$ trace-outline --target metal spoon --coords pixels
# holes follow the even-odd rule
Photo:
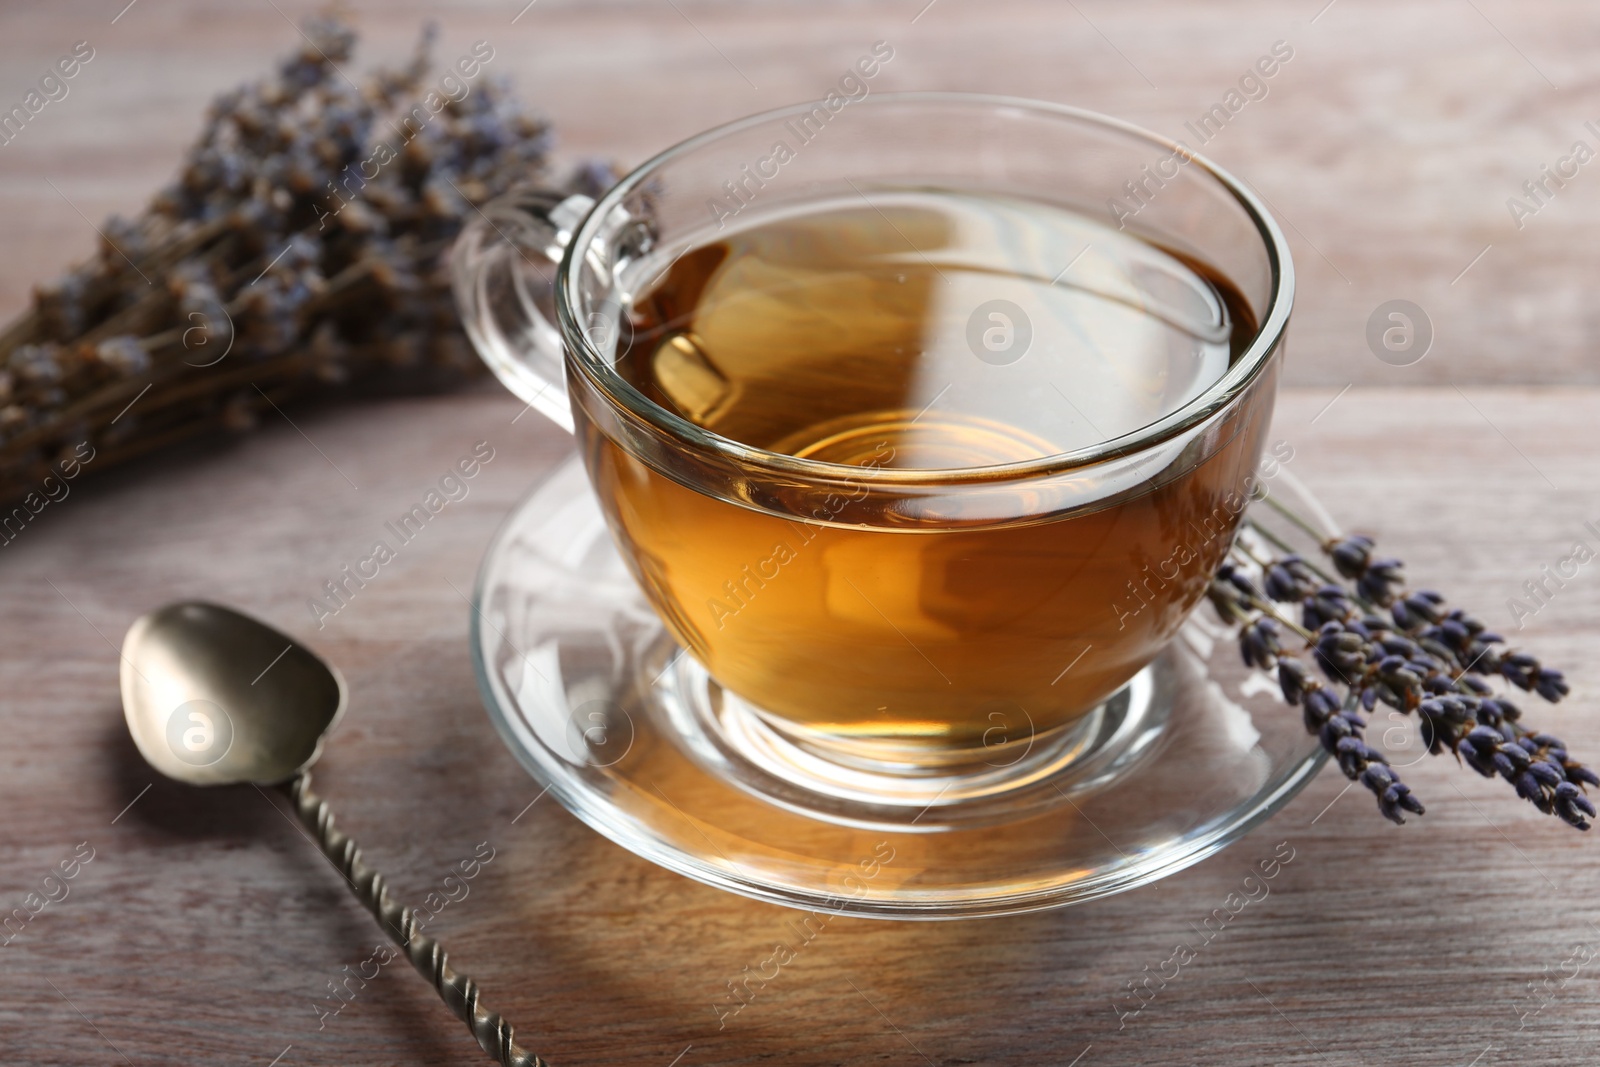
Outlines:
[[[413,909],[396,905],[387,892],[385,877],[362,862],[360,848],[336,828],[328,805],[311,791],[309,769],[320,753],[324,735],[339,719],[347,701],[344,681],[332,666],[276,629],[231,609],[203,602],[179,602],[143,616],[130,627],[122,646],[121,693],[127,725],[144,759],[167,777],[192,785],[252,784],[277,786],[288,795],[300,819],[364,905],[459,1019],[466,1023],[483,1050],[506,1067],[549,1067],[543,1059],[517,1046],[510,1023],[481,1006],[476,981],[451,969],[444,948],[418,929]]]

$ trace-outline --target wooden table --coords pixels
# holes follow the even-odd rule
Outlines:
[[[153,779],[126,737],[118,705],[116,644],[132,618],[166,599],[203,596],[240,605],[305,638],[345,669],[354,702],[319,766],[318,786],[403,899],[419,900],[484,840],[496,856],[432,928],[536,1048],[558,1064],[1384,1064],[1587,1063],[1600,1021],[1594,986],[1596,844],[1441,758],[1407,770],[1430,813],[1397,830],[1332,772],[1226,853],[1157,885],[1065,912],[932,926],[839,919],[720,1033],[712,1006],[733,976],[766,956],[790,913],[684,881],[604,841],[546,799],[503,749],[478,702],[465,647],[470,582],[488,536],[522,492],[570,449],[567,440],[488,386],[455,396],[303,413],[234,444],[166,455],[76,487],[0,553],[0,811],[0,911],[19,907],[73,851],[94,857],[0,954],[0,1060],[22,1064],[482,1063],[430,991],[401,965],[387,967],[319,1030],[318,1002],[379,943],[379,932],[274,802],[250,788],[196,793]],[[424,13],[444,18],[443,56],[483,36],[565,135],[568,152],[630,159],[720,119],[814,93],[876,38],[896,43],[885,85],[976,88],[1079,102],[1176,133],[1278,38],[1292,41],[1297,57],[1216,143],[1216,156],[1257,182],[1286,218],[1303,277],[1290,377],[1273,434],[1294,444],[1293,468],[1340,515],[1500,628],[1516,629],[1505,603],[1600,518],[1592,474],[1600,454],[1592,242],[1600,176],[1584,170],[1518,233],[1503,201],[1581,136],[1598,27],[1574,1],[1518,10],[1501,0],[1244,4],[970,2],[862,4],[540,3],[510,26],[520,2],[367,11],[369,55],[395,56]],[[286,48],[292,33],[274,9],[143,0],[113,23],[120,1],[0,12],[0,103],[77,39],[98,49],[72,93],[0,154],[0,306],[20,308],[29,282],[88,252],[94,236],[79,216],[133,209],[168,174],[205,98]],[[1600,753],[1600,589],[1591,563],[1515,636],[1570,672],[1575,697],[1539,718],[1581,752]],[[321,584],[480,439],[497,457],[448,510],[319,632],[305,605]],[[1296,851],[1266,900],[1252,906],[1121,1029],[1113,1005],[1282,841]],[[1434,352],[1409,369],[1378,363],[1362,338],[1372,308],[1393,296],[1423,303],[1438,329]]]

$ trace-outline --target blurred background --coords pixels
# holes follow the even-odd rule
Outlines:
[[[1108,112],[1188,143],[1248,180],[1270,201],[1292,242],[1301,276],[1288,378],[1290,384],[1561,383],[1600,381],[1592,349],[1600,328],[1600,304],[1583,298],[1600,248],[1574,238],[1600,208],[1600,168],[1579,167],[1539,203],[1523,189],[1583,142],[1600,151],[1592,56],[1600,31],[1576,3],[1550,2],[1531,9],[1497,0],[1283,0],[1200,4],[909,0],[905,3],[540,0],[525,7],[509,2],[356,5],[362,37],[354,68],[403,58],[427,18],[442,27],[436,55],[450,59],[481,38],[497,50],[491,73],[512,78],[524,102],[554,122],[560,159],[600,156],[630,166],[690,134],[743,115],[822,94],[863,48],[882,38],[897,51],[873,89],[949,89],[1020,95]],[[52,104],[0,158],[9,254],[0,265],[0,314],[22,309],[31,283],[84,256],[94,244],[84,220],[43,179],[51,177],[89,219],[135,210],[170,177],[211,96],[265,70],[295,39],[287,21],[317,9],[288,1],[254,4],[139,1],[112,26],[102,4],[6,5],[0,51],[18,101],[42,66],[76,40],[89,39],[97,54],[64,101]],[[1422,306],[1435,328],[1434,350],[1417,365],[1394,369],[1370,357],[1364,335],[1370,313],[1390,298]],[[1294,57],[1205,145],[1187,131],[1281,40]],[[1506,202],[1514,197],[1539,211],[1516,218]]]

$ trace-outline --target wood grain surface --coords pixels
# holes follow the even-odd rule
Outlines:
[[[1592,1061],[1597,1031],[1595,843],[1441,758],[1406,771],[1430,813],[1396,829],[1332,772],[1224,854],[1151,887],[1058,913],[943,925],[839,919],[722,1031],[712,1005],[737,973],[765,957],[792,913],[723,894],[661,870],[597,837],[540,792],[499,743],[478,700],[466,652],[469,590],[483,547],[512,504],[571,449],[568,440],[489,385],[451,397],[296,412],[245,440],[165,455],[73,486],[0,554],[0,912],[19,907],[73,853],[94,857],[0,953],[0,1061],[21,1064],[479,1064],[483,1059],[422,981],[393,963],[318,1029],[326,986],[371,957],[381,934],[277,802],[249,787],[197,793],[153,778],[126,736],[118,703],[116,646],[134,617],[166,600],[195,596],[237,604],[306,639],[344,669],[354,697],[318,768],[318,788],[403,899],[420,900],[485,840],[496,856],[430,927],[531,1045],[559,1065],[873,1064],[1563,1064]],[[1518,233],[1503,200],[1585,134],[1600,26],[1578,3],[1444,2],[994,3],[593,2],[514,2],[362,6],[368,58],[399,55],[425,16],[442,21],[441,55],[489,37],[517,82],[557,123],[567,155],[631,160],[722,119],[814,94],[875,38],[897,46],[884,86],[984,89],[1079,103],[1177,134],[1275,40],[1292,40],[1297,56],[1215,143],[1216,158],[1255,181],[1288,220],[1303,287],[1274,435],[1295,446],[1292,468],[1339,515],[1499,628],[1516,630],[1505,603],[1600,518],[1596,312],[1586,290],[1600,256],[1583,226],[1600,210],[1600,170],[1585,169]],[[136,208],[169,174],[209,94],[260,70],[293,39],[272,5],[116,0],[0,8],[0,104],[20,97],[48,61],[83,38],[98,52],[73,89],[0,153],[0,309],[22,307],[28,285],[92,249],[91,219]],[[1600,580],[1591,563],[1514,637],[1570,672],[1574,698],[1539,718],[1580,752],[1600,753]],[[319,632],[305,601],[481,439],[497,451],[478,479]],[[1296,857],[1247,910],[1132,1019],[1112,1007],[1283,841]],[[1398,296],[1423,304],[1438,328],[1434,352],[1412,368],[1389,368],[1368,353],[1363,332],[1373,307]]]

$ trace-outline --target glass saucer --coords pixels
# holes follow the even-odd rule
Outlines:
[[[617,554],[577,456],[538,483],[498,531],[480,567],[470,642],[478,680],[489,714],[512,753],[565,807],[597,831],[648,860],[713,886],[795,908],[900,919],[945,919],[1032,911],[1079,903],[1149,883],[1214,854],[1282,807],[1314,776],[1326,758],[1268,674],[1242,666],[1236,643],[1203,603],[1160,657],[1093,713],[1056,735],[997,745],[991,769],[930,782],[891,802],[832,763],[820,766],[717,685],[667,634]],[[1282,468],[1264,485],[1279,498],[1331,531],[1324,511]],[[1250,516],[1297,545],[1305,539],[1257,502]]]

